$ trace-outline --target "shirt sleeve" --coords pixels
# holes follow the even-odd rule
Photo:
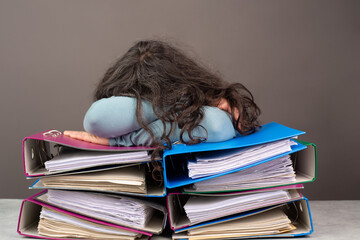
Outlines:
[[[232,123],[230,114],[216,107],[204,106],[204,117],[199,126],[194,129],[193,134],[194,137],[198,137],[206,139],[206,142],[219,142],[231,139],[231,138],[235,137],[236,133]],[[117,137],[108,139],[111,146],[145,146],[151,144],[151,138],[150,134],[141,128],[133,132]],[[161,139],[162,133],[164,132],[163,125],[161,120],[155,120],[149,124],[149,128],[151,129],[154,134],[155,140],[162,142]],[[180,140],[180,135],[181,129],[177,126],[176,126],[170,137],[171,142],[175,142]],[[189,140],[189,135],[185,132],[183,137],[185,141]],[[170,123],[166,122],[166,128],[168,132],[170,129]]]
[[[97,136],[108,138],[112,138],[125,135],[138,130],[141,128],[139,124],[136,120],[136,98],[121,96],[113,96],[113,97],[101,99],[93,103],[87,112],[84,118],[83,124],[86,131]],[[151,103],[143,100],[142,102],[143,114],[146,123],[150,123],[156,120],[157,118],[153,111]]]

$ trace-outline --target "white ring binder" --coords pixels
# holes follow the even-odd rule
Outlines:
[[[45,135],[43,136],[48,135],[54,137],[56,137],[63,134],[61,133],[63,132],[61,132],[57,130],[51,130],[42,134]]]

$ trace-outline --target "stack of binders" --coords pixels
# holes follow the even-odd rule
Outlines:
[[[60,239],[84,238],[89,239],[156,239],[157,235],[175,239],[199,240],[204,239],[230,239],[301,236],[311,234],[313,230],[311,215],[308,200],[300,192],[304,183],[313,182],[316,178],[316,148],[314,144],[298,140],[298,136],[305,133],[276,123],[270,123],[262,126],[260,130],[248,136],[240,136],[227,141],[215,143],[202,143],[194,145],[174,144],[172,149],[163,151],[163,158],[158,160],[162,164],[164,181],[160,183],[153,180],[151,176],[152,167],[148,153],[154,149],[145,147],[107,147],[84,142],[69,138],[55,131],[48,131],[25,138],[23,144],[25,174],[29,178],[39,178],[30,188],[44,190],[23,201],[19,219],[18,232],[22,235],[41,238]]]
[[[38,180],[29,188],[43,190],[33,196],[24,200],[20,212],[18,227],[18,234],[32,237],[50,239],[124,239],[128,240],[143,239],[149,239],[154,235],[161,234],[166,224],[167,218],[167,211],[162,200],[166,193],[165,185],[152,180],[151,174],[152,170],[150,152],[154,149],[147,147],[115,147],[103,146],[85,142],[70,138],[55,130],[50,130],[27,137],[23,141],[23,156],[24,172],[27,178]]]
[[[308,200],[299,191],[305,183],[314,181],[316,177],[316,146],[312,143],[296,140],[303,132],[275,123],[270,123],[265,125],[257,132],[247,136],[240,136],[225,142],[215,143],[203,143],[191,146],[183,145],[176,145],[170,150],[164,152],[163,160],[165,184],[169,190],[167,197],[167,204],[170,226],[174,233],[172,239],[187,239],[191,240],[204,239],[229,239],[277,237],[291,237],[311,234],[313,230],[312,222]]]

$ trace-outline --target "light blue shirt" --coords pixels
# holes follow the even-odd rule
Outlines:
[[[151,144],[151,137],[149,133],[140,127],[139,123],[136,120],[136,99],[131,97],[119,96],[114,96],[109,98],[104,98],[94,102],[87,112],[84,119],[84,129],[88,132],[100,137],[109,138],[109,142],[111,146],[145,146]],[[215,107],[204,106],[204,117],[199,126],[194,129],[192,135],[198,137],[206,139],[206,142],[218,142],[227,140],[235,137],[236,132],[233,126],[230,114]],[[147,101],[142,101],[143,116],[148,126],[154,134],[155,140],[160,141],[164,130],[162,123],[153,112],[152,105]],[[181,129],[177,126],[173,126],[175,127],[170,137],[171,142],[175,142],[180,140],[180,135]],[[188,134],[185,131],[183,138],[185,141],[189,140]],[[166,122],[167,134],[170,129],[170,123]]]

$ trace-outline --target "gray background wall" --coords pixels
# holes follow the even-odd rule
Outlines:
[[[359,184],[359,120],[360,34],[360,1],[341,0],[337,1],[277,1],[230,1],[226,0],[170,1],[84,1],[38,1],[0,0],[0,74],[1,84],[0,95],[1,123],[0,198],[24,198],[34,193],[26,189],[32,181],[26,181],[22,169],[21,142],[24,137],[47,129],[82,129],[82,118],[90,104],[94,87],[110,63],[127,50],[134,41],[146,38],[158,38],[171,40],[193,53],[210,67],[221,72],[225,79],[242,83],[250,89],[263,112],[261,118],[263,123],[274,121],[308,132],[301,139],[318,144],[318,178],[315,183],[306,185],[303,192],[309,199],[360,199]]]

